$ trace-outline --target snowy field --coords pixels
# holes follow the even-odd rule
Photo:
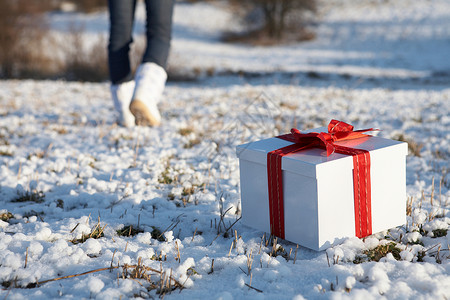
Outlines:
[[[217,75],[185,83],[169,82],[161,108],[164,122],[160,128],[122,128],[117,126],[107,83],[83,83],[55,81],[0,81],[0,271],[0,298],[15,299],[83,298],[110,299],[143,298],[192,299],[450,299],[450,236],[447,232],[450,222],[450,1],[360,1],[325,1],[318,14],[317,39],[311,42],[264,48],[220,43],[219,37],[222,30],[229,28],[232,16],[221,4],[177,4],[171,65],[197,75],[212,72]],[[307,129],[325,125],[333,118],[351,123],[357,128],[377,127],[379,136],[408,141],[407,174],[408,224],[361,240],[354,238],[346,239],[324,252],[316,252],[279,239],[274,246],[264,233],[240,224],[239,164],[235,154],[235,145],[287,132],[292,127]],[[61,34],[68,23],[86,22],[86,40],[108,29],[106,12],[92,15],[52,14],[51,24],[55,35]],[[392,250],[376,262],[373,253],[384,248]],[[138,14],[138,25],[143,23],[141,9]]]

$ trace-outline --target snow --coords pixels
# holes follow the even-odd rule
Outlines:
[[[444,299],[450,295],[450,235],[441,233],[449,229],[450,91],[450,3],[444,0],[416,1],[325,0],[320,7],[316,41],[269,47],[256,47],[220,43],[221,30],[240,28],[222,2],[178,3],[176,7],[173,47],[169,64],[187,74],[201,75],[195,82],[169,82],[161,106],[164,123],[158,128],[121,128],[116,125],[108,83],[17,80],[0,81],[0,215],[10,212],[14,218],[0,221],[0,297],[10,299],[89,298],[104,299],[160,296],[145,278],[133,278],[133,266],[141,265],[166,274],[151,273],[151,281],[159,287],[164,277],[171,276],[185,287],[164,294],[167,299],[191,298],[234,299],[380,299]],[[239,167],[235,152],[236,145],[286,132],[293,126],[304,129],[322,126],[333,118],[347,121],[357,128],[378,127],[380,137],[408,139],[411,148],[407,160],[407,195],[411,211],[407,225],[363,239],[349,238],[341,241],[326,251],[316,252],[282,240],[277,243],[288,253],[288,258],[271,255],[272,244],[265,244],[265,234],[237,222],[224,237],[224,226],[228,227],[240,217]],[[70,24],[85,24],[87,41],[107,32],[107,13],[100,12],[92,15],[58,13],[49,16],[53,34],[62,36]],[[377,262],[365,260],[364,252],[395,242],[399,250],[399,261],[390,252]],[[95,228],[103,228],[103,237],[78,242]],[[119,237],[117,231],[129,225],[144,232]],[[111,267],[113,269],[42,283],[48,280]],[[139,5],[136,32],[142,32],[143,14]],[[13,202],[31,195],[35,195],[35,201]],[[215,76],[205,77],[212,70]]]

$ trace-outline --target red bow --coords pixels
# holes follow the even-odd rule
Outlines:
[[[365,132],[377,130],[372,128],[353,131],[353,126],[347,123],[332,119],[328,126],[328,132],[321,132],[301,133],[298,129],[292,128],[290,134],[283,135],[278,137],[304,146],[300,149],[297,148],[297,151],[312,147],[324,147],[327,151],[327,157],[335,152],[336,152],[336,146],[333,142],[340,141],[360,138],[363,137],[368,137],[362,133]]]
[[[328,126],[328,132],[320,132],[302,133],[295,128],[291,129],[291,133],[276,137],[293,142],[294,144],[267,153],[268,188],[269,196],[269,204],[271,231],[274,235],[284,238],[284,209],[283,188],[281,162],[283,156],[309,148],[316,147],[325,148],[328,156],[335,152],[353,156],[354,204],[355,202],[355,233],[359,238],[372,234],[371,207],[370,164],[370,158],[369,151],[342,146],[334,144],[333,142],[368,137],[362,132],[377,130],[372,128],[354,131],[353,126],[344,122],[336,120],[331,120]]]

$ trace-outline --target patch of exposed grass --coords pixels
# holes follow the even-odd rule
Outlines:
[[[183,188],[182,195],[183,196],[187,196],[191,195],[195,193],[195,186],[193,186],[189,188]]]
[[[64,201],[61,199],[57,199],[56,202],[56,207],[58,207],[62,209],[64,209]]]
[[[154,254],[151,258],[151,260],[158,261],[167,261],[167,255],[163,255],[161,251],[158,255],[158,253]]]
[[[395,136],[394,135],[393,139],[396,140],[403,142],[406,142],[408,145],[409,152],[415,156],[420,157],[421,157],[421,153],[420,153],[424,145],[422,143],[418,143],[413,140],[413,139],[405,137],[403,134],[399,134]]]
[[[39,218],[42,222],[44,221],[43,216],[46,214],[42,211],[40,211],[38,212],[34,210],[30,210],[32,211],[26,212],[23,214],[23,217],[28,218],[35,216]]]
[[[160,229],[155,226],[151,226],[153,230],[152,230],[151,234],[152,238],[162,242],[166,241],[165,240],[165,239],[163,235],[163,234]]]
[[[353,261],[354,264],[358,264],[369,261],[373,261],[378,262],[389,253],[391,253],[396,260],[400,260],[401,259],[400,252],[403,251],[399,248],[398,248],[396,243],[395,242],[391,242],[383,245],[379,245],[372,249],[363,251],[363,255],[357,255],[355,259]]]
[[[433,233],[433,238],[443,237],[447,235],[448,229],[436,229],[432,231]]]
[[[385,257],[388,253],[392,253],[393,257],[397,260],[400,260],[400,253],[402,250],[398,248],[396,243],[392,242],[384,245],[379,245],[371,250],[367,250],[363,252],[368,257],[370,261],[374,261],[378,262],[381,258]]]
[[[14,156],[14,153],[8,150],[0,150],[0,156],[5,156],[10,157]]]
[[[10,145],[9,141],[7,140],[6,136],[0,133],[0,145],[6,145],[4,146]]]
[[[31,191],[27,191],[23,192],[18,192],[18,196],[12,200],[10,201],[13,202],[30,202],[41,203],[45,201],[45,194],[41,191],[35,191],[29,192]]]
[[[0,216],[0,220],[4,221],[5,222],[9,222],[10,219],[14,218],[13,214],[9,212],[3,212],[5,213],[1,213]]]
[[[76,244],[83,243],[90,238],[98,239],[104,236],[104,230],[107,225],[105,225],[102,227],[101,228],[100,223],[97,223],[95,227],[92,229],[90,233],[83,233],[81,238],[75,239],[77,238],[75,238],[69,241],[73,243],[74,244]]]
[[[165,295],[168,294],[177,289],[181,291],[184,287],[182,283],[178,281],[172,274],[172,270],[159,270],[143,265],[141,256],[139,257],[137,265],[124,265],[122,268],[123,272],[121,278],[130,278],[134,280],[139,280],[138,282],[142,281],[141,285],[147,290],[146,292],[142,291],[137,294],[133,294],[137,298],[153,298],[148,293],[152,291],[156,291],[156,294],[160,294],[160,298],[164,298]]]
[[[194,132],[193,128],[190,127],[187,127],[179,129],[178,133],[183,136],[187,136],[192,133]]]
[[[124,227],[123,228],[116,231],[119,236],[134,236],[140,233],[144,232],[145,231],[139,228],[135,228],[131,225],[128,225]]]
[[[170,184],[175,180],[169,175],[170,173],[170,167],[166,167],[166,168],[160,175],[158,179],[158,182],[164,184]]]
[[[174,176],[171,174],[173,170],[170,162],[173,157],[173,156],[167,158],[165,164],[165,168],[161,173],[158,178],[158,182],[162,184],[171,184],[176,182],[177,180],[177,176]]]
[[[185,149],[189,149],[195,146],[196,145],[200,144],[202,140],[199,138],[195,138],[190,140],[183,146]]]

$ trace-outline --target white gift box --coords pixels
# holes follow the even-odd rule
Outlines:
[[[318,148],[310,148],[282,157],[282,175],[283,179],[285,239],[303,246],[316,250],[324,250],[342,238],[355,236],[355,218],[353,184],[353,159],[351,155],[334,153],[327,157],[326,150]],[[336,144],[370,151],[371,168],[370,166],[371,191],[372,232],[375,233],[406,224],[406,163],[407,143],[372,136],[357,139],[335,142]],[[294,143],[278,138],[270,138],[237,146],[237,155],[239,159],[241,192],[242,222],[246,225],[265,232],[270,232],[270,227],[267,164],[267,153]],[[326,132],[327,128],[319,128],[303,132]]]

